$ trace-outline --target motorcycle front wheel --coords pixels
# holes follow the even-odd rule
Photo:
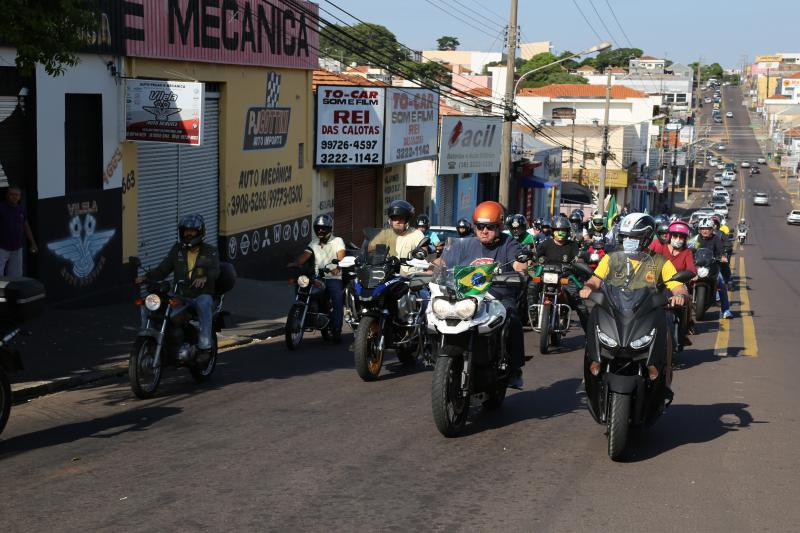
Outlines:
[[[143,399],[151,398],[155,393],[160,382],[162,368],[160,364],[156,369],[153,365],[157,344],[153,337],[139,337],[134,344],[129,359],[129,379],[132,391],[138,398]]]
[[[445,345],[436,361],[432,382],[432,408],[434,423],[441,434],[446,437],[455,437],[461,432],[466,423],[470,401],[468,395],[465,399],[461,393],[461,378],[464,362],[460,348]]]
[[[302,341],[304,333],[304,330],[302,322],[303,314],[303,306],[299,304],[293,305],[288,314],[285,329],[285,339],[286,345],[289,350],[296,350]]]
[[[354,340],[354,361],[357,372],[363,381],[372,381],[378,378],[381,370],[384,353],[384,349],[379,349],[378,346],[381,335],[380,326],[378,319],[372,316],[364,316],[361,320],[356,330]]]
[[[539,335],[539,350],[542,355],[547,354],[549,350],[550,336],[550,317],[551,307],[548,303],[541,306],[539,321],[542,325]]]
[[[8,377],[2,369],[0,369],[0,432],[1,434],[9,418],[12,401],[12,393],[10,385],[10,381]]]
[[[695,290],[695,295],[694,299],[695,303],[695,316],[696,320],[700,321],[704,319],[707,306],[707,291],[705,286],[698,286]]]
[[[628,395],[611,392],[608,426],[608,454],[611,459],[615,461],[620,461],[624,453],[627,441],[629,422],[631,397]]]
[[[217,362],[218,350],[217,337],[215,332],[212,337],[212,348],[210,357],[207,363],[201,367],[199,366],[191,366],[189,369],[192,376],[196,382],[201,383],[209,380],[215,369]]]

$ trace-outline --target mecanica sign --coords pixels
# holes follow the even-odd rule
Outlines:
[[[318,5],[307,1],[257,0],[125,0],[121,3],[124,17],[123,29],[125,54],[129,56],[233,64],[310,69],[317,68],[318,28]]]

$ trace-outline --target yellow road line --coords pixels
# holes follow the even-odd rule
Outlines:
[[[715,356],[722,357],[727,356],[727,351],[729,342],[730,330],[729,326],[730,320],[722,318],[721,312],[718,322],[719,326],[714,349]],[[715,295],[710,295],[711,299],[715,297]]]
[[[741,307],[740,314],[743,324],[744,346],[744,351],[741,355],[752,357],[758,357],[758,348],[755,330],[754,320],[750,306],[746,277],[745,261],[743,257],[740,257],[740,262],[739,287]]]

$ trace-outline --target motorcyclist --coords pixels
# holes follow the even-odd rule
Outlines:
[[[749,228],[746,222],[746,218],[742,218],[739,223],[736,227],[737,238],[742,238],[746,239]]]
[[[174,245],[159,265],[145,274],[134,279],[136,284],[162,280],[171,274],[178,285],[177,293],[181,298],[183,305],[176,313],[185,308],[191,309],[197,316],[200,327],[197,349],[197,363],[202,364],[209,360],[212,348],[213,300],[215,282],[220,272],[218,249],[202,241],[205,235],[205,221],[199,213],[183,216],[178,226],[178,234],[179,242]]]
[[[503,233],[503,208],[498,202],[486,201],[477,205],[473,213],[473,222],[475,229],[475,237],[455,240],[444,252],[441,259],[444,264],[449,266],[478,264],[490,262],[499,264],[502,270],[511,269],[521,272],[526,270],[527,264],[516,261],[522,250],[517,240]],[[517,310],[517,297],[516,290],[508,287],[493,287],[488,292],[504,305],[510,329],[510,370],[509,387],[519,389],[523,386],[522,369],[524,362],[524,340],[522,326]]]
[[[606,247],[605,236],[601,233],[596,233],[592,236],[592,240],[588,248],[580,254],[580,258],[593,269],[597,266],[602,258],[607,252]]]
[[[549,218],[545,218],[540,221],[541,232],[535,236],[535,243],[538,247],[539,243],[552,238],[552,230],[551,223]]]
[[[715,215],[711,217],[715,227],[715,233],[719,236],[723,246],[723,253],[727,260],[723,263],[721,263],[720,268],[722,275],[727,285],[731,285],[732,273],[730,266],[730,259],[732,255],[734,243],[731,235],[730,234],[730,229],[727,224],[723,224],[719,216]]]
[[[430,238],[429,251],[438,255],[440,255],[444,247],[444,242],[440,240],[439,235],[435,232],[430,230],[430,220],[427,214],[421,214],[417,216],[416,226],[418,230],[422,232],[424,236]]]
[[[698,249],[703,248],[711,250],[714,258],[718,259],[722,264],[727,263],[728,259],[724,252],[724,247],[722,242],[720,236],[714,233],[714,221],[710,219],[704,219],[699,222],[698,229],[698,233],[699,237],[697,243]],[[733,317],[730,307],[728,296],[727,287],[720,267],[718,274],[718,290],[723,318],[729,319]]]
[[[410,253],[418,247],[420,243],[425,237],[423,233],[417,229],[410,227],[410,222],[414,217],[415,211],[413,206],[405,200],[396,200],[391,202],[387,210],[387,215],[389,223],[389,227],[382,230],[373,238],[368,247],[369,252],[375,251],[376,247],[382,244],[388,246],[388,255],[402,259],[407,258]],[[400,271],[402,275],[406,275],[413,271],[413,267],[403,265]]]
[[[571,228],[568,218],[561,216],[557,216],[552,220],[553,238],[540,243],[536,249],[536,263],[560,265],[570,263],[580,254],[580,247],[578,243],[569,239]],[[582,327],[585,332],[588,316],[588,310],[585,304],[578,296],[577,280],[572,276],[570,283],[564,287],[571,307],[576,310]],[[529,286],[528,299],[530,304],[538,303],[541,286],[530,282]],[[534,265],[534,273],[538,275],[537,269]]]
[[[473,230],[471,222],[466,218],[462,218],[458,220],[456,226],[456,230],[459,238],[469,237],[473,236]]]
[[[696,274],[697,270],[692,251],[686,246],[690,235],[690,228],[684,221],[676,220],[668,226],[669,243],[660,253],[670,260],[677,271],[689,271]],[[692,325],[690,297],[687,296],[687,304],[683,307],[686,311],[681,318],[681,329],[683,336],[682,345],[687,346],[693,344],[686,334],[691,330]]]
[[[343,322],[343,292],[344,288],[340,269],[336,269],[330,272],[324,269],[335,260],[342,260],[346,253],[344,241],[340,238],[332,235],[333,219],[329,214],[323,214],[316,217],[313,224],[314,235],[304,252],[293,262],[286,266],[301,266],[313,256],[317,273],[321,270],[325,271],[324,280],[326,291],[326,297],[330,299],[332,308],[331,312],[330,329],[333,341],[337,343],[341,341],[341,333]]]
[[[529,227],[527,231],[535,240],[537,236],[541,233],[541,229],[542,219],[540,218],[535,218],[531,220]]]
[[[603,258],[592,276],[584,285],[580,292],[581,298],[587,298],[595,290],[599,289],[602,281],[610,277],[614,280],[626,280],[625,285],[631,288],[642,286],[653,286],[662,282],[671,293],[670,303],[674,306],[685,306],[688,300],[688,292],[684,284],[671,280],[677,272],[672,263],[663,256],[649,252],[648,247],[655,231],[655,222],[653,218],[643,213],[633,213],[625,217],[620,224],[619,234],[622,239],[622,250],[611,253]],[[666,367],[671,369],[671,355]],[[667,385],[672,381],[669,375]]]
[[[534,245],[534,237],[527,232],[527,221],[524,215],[520,214],[516,214],[511,217],[510,228],[511,234],[519,243],[523,247]]]
[[[659,215],[653,218],[656,223],[655,230],[656,236],[649,245],[649,250],[656,253],[661,254],[666,256],[667,248],[670,242],[670,234],[669,230],[670,224],[669,217],[663,215]]]
[[[588,233],[583,224],[584,212],[579,209],[574,209],[569,216],[569,220],[571,227],[571,232],[572,240],[576,242],[581,246],[586,239],[587,241]]]

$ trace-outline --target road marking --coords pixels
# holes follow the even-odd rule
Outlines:
[[[740,257],[739,289],[741,306],[740,313],[743,325],[744,345],[744,351],[742,355],[750,357],[758,357],[758,348],[752,311],[750,307],[749,297],[747,285],[745,263],[744,257]]]
[[[726,357],[729,341],[730,331],[729,324],[730,320],[722,318],[722,314],[720,311],[720,317],[718,321],[718,332],[715,344],[714,353],[716,357]]]

